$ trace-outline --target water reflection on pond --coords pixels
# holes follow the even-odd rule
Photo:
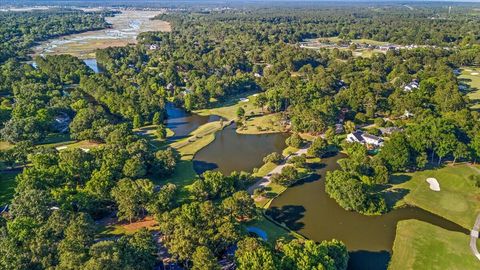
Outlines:
[[[256,167],[260,167],[263,163],[263,157],[273,152],[281,153],[286,146],[285,144],[286,134],[277,133],[271,134],[247,135],[237,133],[235,125],[230,125],[223,130],[217,133],[214,141],[196,154],[194,160],[194,168],[197,173],[201,173],[207,170],[216,169],[225,174],[229,174],[233,171],[251,171]]]
[[[176,107],[173,103],[167,103],[166,107],[167,115],[166,126],[174,132],[174,136],[168,138],[171,140],[175,140],[184,138],[188,136],[191,132],[195,130],[202,125],[214,121],[219,121],[221,117],[215,115],[207,116],[203,116],[185,111],[183,108]]]
[[[467,230],[456,224],[441,217],[416,207],[401,208],[380,216],[365,216],[354,212],[346,211],[325,193],[324,183],[326,171],[333,170],[338,168],[337,160],[346,156],[340,154],[333,157],[321,159],[325,166],[317,171],[317,176],[310,180],[290,188],[278,197],[274,199],[268,212],[269,215],[278,221],[284,223],[290,228],[315,241],[329,240],[334,238],[343,241],[351,252],[351,257],[349,269],[386,269],[395,237],[396,225],[399,220],[415,219],[430,223],[452,231],[458,231],[468,234]]]

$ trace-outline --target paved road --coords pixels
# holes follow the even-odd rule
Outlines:
[[[299,156],[303,154],[307,154],[308,146],[305,148],[300,149],[294,153],[291,154],[285,158],[284,162],[276,167],[266,175],[266,176],[259,180],[247,189],[247,192],[251,195],[253,195],[255,189],[268,186],[271,182],[270,177],[271,179],[271,175],[279,173],[281,173],[282,169],[289,163],[287,161],[291,158],[295,156]]]
[[[477,217],[475,224],[471,232],[470,237],[471,235],[470,243],[470,247],[474,255],[480,260],[480,254],[477,247],[477,239],[479,238],[480,222],[480,213]]]

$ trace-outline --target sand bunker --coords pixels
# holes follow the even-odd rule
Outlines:
[[[470,69],[465,69],[465,71],[469,72],[473,71]]]
[[[440,191],[440,186],[438,182],[435,178],[427,178],[426,180],[429,184],[430,185],[430,189],[434,191]]]
[[[240,102],[247,102],[250,100],[247,98],[240,98],[240,100],[239,98]]]
[[[476,72],[472,72],[471,75],[478,75],[480,73]]]

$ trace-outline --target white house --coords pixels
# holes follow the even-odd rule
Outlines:
[[[379,137],[360,131],[355,131],[355,132],[348,134],[346,140],[349,142],[356,142],[358,143],[372,145],[378,147],[383,146],[383,139]]]
[[[414,80],[408,84],[404,86],[404,91],[406,92],[410,92],[414,90],[414,89],[418,89],[419,85],[418,81]]]

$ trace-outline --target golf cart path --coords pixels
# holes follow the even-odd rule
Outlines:
[[[288,164],[288,160],[293,157],[295,156],[299,156],[303,154],[306,154],[308,149],[308,145],[306,148],[302,148],[295,152],[287,156],[281,164],[276,167],[265,176],[259,180],[247,189],[247,192],[251,195],[253,195],[255,189],[268,186],[271,182],[271,179],[270,179],[273,174],[276,174],[281,173],[282,169]]]
[[[477,239],[479,238],[480,222],[480,213],[477,217],[475,224],[471,232],[470,237],[470,247],[474,255],[480,260],[480,254],[477,247]]]

